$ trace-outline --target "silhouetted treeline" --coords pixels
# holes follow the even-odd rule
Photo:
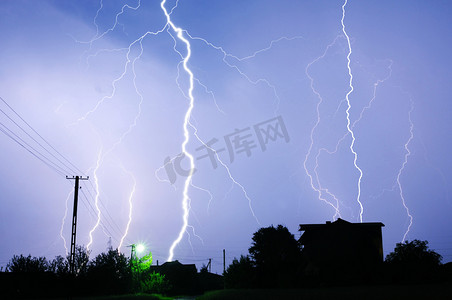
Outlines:
[[[52,260],[48,260],[44,257],[38,257],[15,255],[7,265],[6,272],[0,272],[0,299],[21,298],[44,298],[91,295],[109,295],[141,292],[167,294],[198,294],[211,289],[223,288],[223,278],[225,288],[295,288],[340,285],[375,284],[400,284],[446,282],[452,285],[452,263],[441,264],[442,256],[428,248],[428,242],[415,240],[397,244],[394,250],[383,260],[364,273],[355,267],[356,261],[348,267],[343,261],[329,268],[342,267],[331,272],[312,272],[313,265],[324,267],[316,260],[314,265],[309,260],[311,256],[305,255],[300,240],[296,240],[286,227],[279,225],[259,229],[253,236],[249,254],[234,260],[224,273],[224,278],[207,272],[206,267],[198,274],[195,265],[184,265],[176,261],[166,263],[160,266],[152,266],[152,255],[130,259],[114,249],[110,249],[90,260],[88,251],[82,247],[76,246],[75,265],[76,274],[70,274],[69,269],[68,257],[57,256]]]
[[[0,273],[0,298],[4,299],[26,297],[45,298],[67,296],[98,295],[110,295],[140,292],[167,292],[162,286],[170,287],[163,275],[149,272],[149,268],[132,268],[140,263],[139,259],[131,260],[116,250],[112,249],[100,254],[93,259],[89,261],[89,251],[77,245],[74,260],[75,274],[70,274],[69,257],[56,256],[54,260],[48,260],[44,257],[37,257],[16,255],[7,263],[6,272]],[[144,285],[135,279],[146,281]]]
[[[414,240],[410,242],[398,243],[393,252],[388,255],[385,260],[373,265],[371,270],[363,270],[356,268],[356,263],[347,267],[346,263],[340,261],[336,264],[331,265],[329,270],[334,272],[312,272],[309,257],[305,255],[300,244],[286,227],[279,225],[260,229],[252,236],[252,245],[249,249],[249,255],[234,259],[225,272],[224,277],[226,288],[294,288],[333,285],[380,284],[385,284],[442,282],[447,281],[452,283],[452,263],[441,265],[442,257],[437,253],[429,249],[427,241]],[[331,261],[328,257],[324,261]],[[335,269],[338,265],[342,269]]]
[[[74,264],[75,274],[70,274],[69,257],[56,256],[53,260],[48,260],[44,257],[37,257],[18,255],[14,255],[7,265],[6,272],[0,272],[0,299],[23,298],[44,298],[82,296],[98,296],[140,293],[159,294],[200,294],[207,290],[223,288],[223,277],[206,271],[198,273],[195,265],[183,265],[177,261],[164,263],[160,266],[152,266],[152,253],[139,257],[129,258],[115,249],[109,249],[90,260],[88,250],[77,245],[75,255]]]
[[[440,281],[451,277],[447,273],[451,271],[450,264],[441,265],[442,256],[432,250],[428,249],[428,241],[415,240],[411,241],[406,241],[403,243],[397,243],[394,251],[387,255],[385,261],[385,280],[396,283],[420,283]]]

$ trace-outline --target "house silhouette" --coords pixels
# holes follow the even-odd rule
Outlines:
[[[204,291],[216,289],[221,289],[224,287],[223,276],[206,272],[197,273],[196,264],[183,264],[176,260],[175,261],[167,262],[159,266],[151,266],[150,271],[162,274],[170,282],[171,288],[170,293],[174,295],[187,294],[191,295],[198,294],[202,294]]]
[[[176,260],[177,261],[166,262],[159,266],[151,266],[150,271],[162,274],[169,281],[172,287],[170,291],[174,294],[193,294],[197,292],[198,288],[197,270],[195,264],[183,264]]]
[[[306,276],[329,281],[371,281],[375,279],[383,261],[382,230],[383,224],[379,222],[371,223],[351,223],[339,218],[333,222],[327,222],[324,224],[300,224],[299,231],[304,233],[300,237],[299,242],[302,248],[302,254],[306,265],[304,271]]]

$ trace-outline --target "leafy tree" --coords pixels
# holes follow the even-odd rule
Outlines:
[[[171,286],[169,282],[165,277],[165,275],[158,273],[154,272],[146,271],[144,276],[142,277],[141,286],[141,292],[148,293],[153,293],[164,294],[166,293],[170,290]]]
[[[49,262],[49,266],[48,270],[54,273],[59,276],[63,276],[69,274],[69,263],[67,259],[61,256],[56,256],[53,260]]]
[[[7,263],[6,269],[11,272],[27,272],[42,273],[48,271],[49,265],[45,257],[33,257],[30,255],[26,257],[21,254],[20,256],[14,255],[12,259]]]
[[[126,292],[129,286],[131,271],[128,258],[117,250],[111,248],[105,253],[101,253],[88,263],[87,277],[92,281],[94,288],[92,288],[98,292],[107,292],[117,294]]]
[[[88,272],[92,274],[98,273],[113,279],[119,279],[128,278],[129,274],[130,274],[129,261],[127,257],[116,249],[110,248],[106,253],[102,253],[97,256],[89,263],[88,268]]]
[[[141,274],[145,272],[149,269],[152,264],[153,258],[152,259],[152,254],[150,251],[149,253],[139,258],[135,257],[131,260],[131,264],[132,272],[135,274]]]
[[[293,234],[291,234],[287,228],[279,224],[276,228],[273,226],[259,229],[253,236],[253,242],[249,250],[250,255],[254,262],[258,277],[258,281],[265,287],[286,287],[293,286],[296,282],[298,267],[300,263],[301,254],[301,250],[298,243]]]
[[[224,274],[225,284],[226,288],[252,288],[256,286],[256,271],[254,265],[254,263],[249,256],[245,256],[241,255],[240,259],[238,261],[235,257],[231,265],[230,264]]]
[[[165,276],[150,270],[153,261],[151,252],[139,258],[135,257],[130,261],[130,263],[132,274],[132,278],[134,286],[134,290],[137,292],[154,293],[166,293],[170,288],[169,282],[165,278]]]
[[[385,261],[388,267],[388,274],[396,281],[413,281],[417,282],[434,279],[437,270],[441,263],[442,258],[439,254],[432,250],[428,249],[428,241],[421,241],[416,239],[409,242],[397,243],[394,251],[387,255]]]
[[[400,264],[417,264],[435,266],[440,266],[442,258],[441,255],[432,250],[428,249],[428,241],[421,241],[416,239],[410,242],[406,241],[403,243],[397,243],[394,251],[387,255],[385,261],[389,263]]]

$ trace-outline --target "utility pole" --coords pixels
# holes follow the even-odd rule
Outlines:
[[[66,180],[67,179],[75,180],[74,200],[73,213],[72,224],[71,243],[70,262],[69,260],[70,266],[70,272],[71,274],[75,274],[75,259],[76,237],[76,230],[77,218],[78,196],[79,184],[79,180],[87,180],[90,178],[88,177],[76,176],[70,177],[66,176]]]
[[[226,269],[225,256],[225,249],[223,249],[223,274],[224,274]]]
[[[133,261],[133,260],[136,255],[136,244],[130,244],[132,245],[128,245],[127,247],[131,247],[131,255],[130,260]]]
[[[209,274],[210,272],[211,274],[211,258],[209,258],[209,261],[207,266]]]

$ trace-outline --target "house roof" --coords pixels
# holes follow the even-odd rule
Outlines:
[[[311,229],[315,229],[326,228],[332,226],[344,226],[365,227],[372,227],[377,226],[382,227],[386,226],[383,223],[379,222],[354,223],[352,223],[344,220],[340,218],[339,217],[336,221],[332,222],[328,221],[324,224],[300,224],[299,227],[299,231],[305,231]]]

